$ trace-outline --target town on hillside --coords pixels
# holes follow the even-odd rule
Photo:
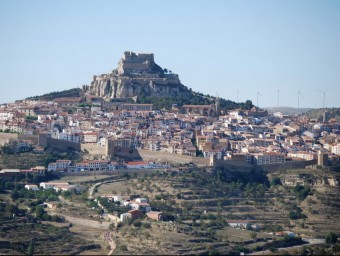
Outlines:
[[[0,105],[0,223],[5,253],[73,254],[94,252],[99,255],[108,254],[191,254],[204,255],[258,253],[272,253],[284,247],[298,250],[300,254],[310,255],[311,250],[315,250],[315,254],[336,251],[337,235],[340,231],[340,227],[334,225],[340,218],[338,210],[340,139],[340,123],[330,116],[330,110],[324,109],[322,118],[311,118],[304,115],[287,115],[279,112],[269,113],[248,101],[244,104],[224,105],[228,101],[215,97],[199,95],[196,101],[182,102],[183,98],[197,95],[180,83],[178,76],[156,65],[153,54],[139,54],[125,52],[116,69],[110,74],[94,76],[91,86],[84,86],[77,97],[52,97],[59,93],[52,93],[47,97],[34,97]],[[138,101],[138,97],[161,99],[171,94],[169,107],[158,108],[155,104]],[[21,230],[35,239],[24,243],[16,240]]]
[[[336,120],[328,118],[326,110],[322,120],[308,119],[303,116],[288,116],[281,113],[268,114],[267,111],[254,107],[249,110],[234,109],[222,115],[215,111],[215,106],[207,105],[174,106],[170,109],[154,110],[152,104],[122,103],[117,103],[114,109],[105,108],[105,102],[97,97],[86,97],[85,102],[80,98],[60,98],[53,101],[43,101],[25,100],[0,105],[0,131],[2,151],[13,153],[31,151],[38,154],[47,148],[66,149],[85,152],[96,156],[80,162],[76,162],[66,159],[50,163],[45,167],[50,171],[114,170],[121,163],[127,168],[144,168],[166,166],[167,162],[159,162],[155,161],[162,158],[162,153],[194,157],[200,157],[207,160],[203,165],[211,165],[211,158],[218,161],[234,161],[255,165],[292,163],[304,161],[309,164],[330,165],[337,162],[340,152],[339,130],[340,125]],[[112,156],[119,153],[117,148],[129,150],[131,156],[128,162],[120,163],[113,161]],[[155,152],[153,161],[145,160],[141,157],[133,159],[132,150]]]

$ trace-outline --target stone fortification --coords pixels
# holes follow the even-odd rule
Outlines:
[[[146,54],[129,52],[125,52],[123,56],[118,63],[118,67],[108,74],[103,74],[98,76],[94,76],[91,85],[83,85],[83,91],[85,94],[99,96],[107,100],[118,98],[126,98],[138,96],[175,96],[189,93],[188,88],[181,84],[178,75],[166,72],[154,62],[154,54]]]

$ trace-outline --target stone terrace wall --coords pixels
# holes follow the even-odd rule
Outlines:
[[[56,215],[60,215],[64,217],[66,220],[75,225],[78,225],[92,228],[107,229],[109,228],[110,222],[102,222],[91,220],[80,218],[73,217],[57,213],[56,214]],[[55,213],[51,213],[52,215]]]
[[[184,155],[173,154],[164,152],[154,151],[144,150],[140,149],[138,151],[143,160],[150,160],[150,159],[154,160],[165,161],[171,163],[177,163],[182,164],[191,162],[199,166],[208,166],[209,164],[209,159],[205,158],[188,156]]]

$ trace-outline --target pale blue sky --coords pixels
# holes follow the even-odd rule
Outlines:
[[[297,91],[301,90],[300,107],[322,107],[322,93],[318,91],[328,89],[326,96],[326,107],[340,107],[340,1],[287,0],[215,1],[184,0],[160,1],[129,1],[43,0],[28,1],[22,0],[0,0],[0,103],[8,102],[53,91],[74,88],[91,82],[93,75],[108,73],[115,68],[124,51],[145,52],[153,52],[157,63],[163,68],[167,68],[178,74],[183,84],[196,91],[215,95],[236,101],[238,89],[239,93],[239,101],[252,100],[256,105],[256,92],[260,91],[259,106],[277,106],[277,90],[280,90],[280,106],[297,107]]]

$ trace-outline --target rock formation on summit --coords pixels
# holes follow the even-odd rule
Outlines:
[[[127,51],[120,60],[118,64],[118,68],[113,70],[111,74],[103,74],[98,76],[94,76],[90,86],[86,85],[83,86],[83,91],[85,94],[99,96],[107,100],[118,98],[128,98],[138,96],[174,96],[186,94],[189,94],[189,89],[182,84],[176,74],[168,73],[166,69],[163,69],[154,62],[154,54],[146,54],[129,52]]]

